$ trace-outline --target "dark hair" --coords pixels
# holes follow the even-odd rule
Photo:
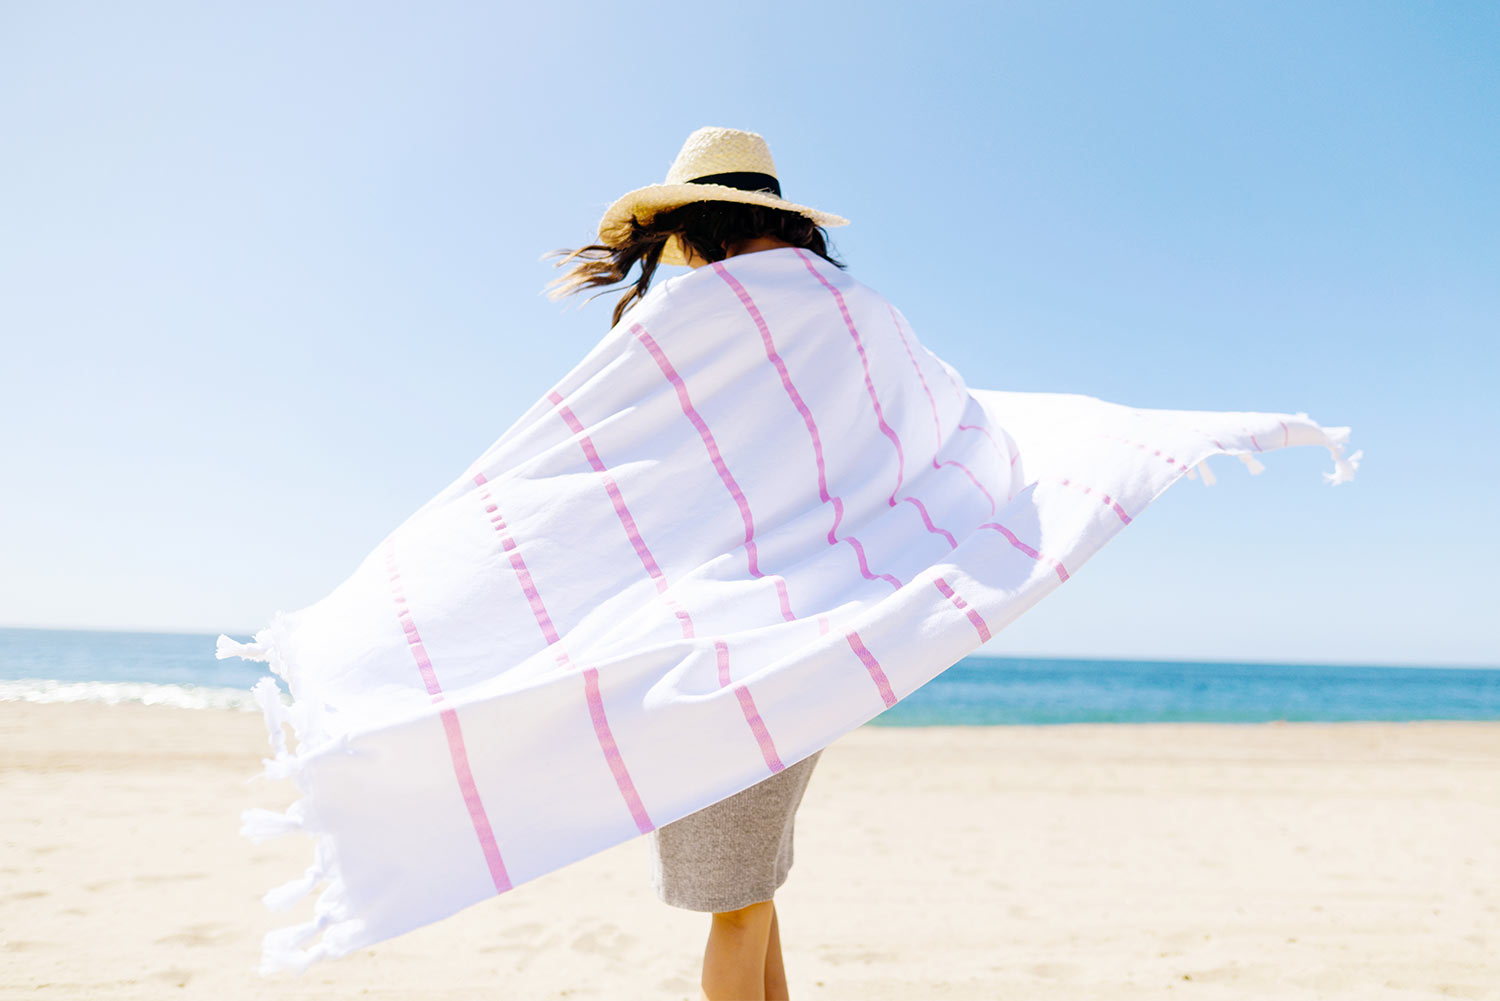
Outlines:
[[[554,249],[543,257],[561,257],[554,265],[561,268],[571,261],[580,261],[549,284],[549,296],[557,300],[591,287],[612,286],[626,281],[631,269],[639,262],[641,274],[615,305],[611,325],[618,324],[625,312],[644,296],[657,270],[665,245],[672,236],[678,237],[683,247],[709,263],[725,260],[733,244],[760,236],[774,237],[817,254],[840,269],[846,266],[829,254],[827,233],[807,216],[787,210],[740,202],[701,201],[660,212],[644,225],[632,215],[629,234],[615,245],[593,244],[571,251]],[[589,300],[609,290],[604,287]]]

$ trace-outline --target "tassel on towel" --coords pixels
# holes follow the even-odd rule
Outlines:
[[[221,634],[217,637],[215,654],[217,659],[226,659],[233,656],[237,656],[247,660],[260,661],[267,661],[269,657],[269,652],[263,643],[256,641],[248,643],[242,643],[235,641],[225,634]]]

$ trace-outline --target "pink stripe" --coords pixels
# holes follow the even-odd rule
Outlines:
[[[872,403],[880,431],[894,446],[898,460],[898,479],[888,501],[889,506],[894,507],[897,502],[896,496],[904,481],[904,454],[899,437],[885,420],[877,392],[874,386],[867,356],[860,336],[841,292],[826,279],[802,249],[794,247],[794,251],[802,260],[806,267],[814,276],[833,296],[856,349],[861,364],[865,387]]]
[[[1188,471],[1188,467],[1169,455],[1164,454],[1160,449],[1155,449],[1144,443],[1131,439],[1113,435],[1103,435],[1104,438],[1135,446],[1138,450],[1149,451],[1155,457],[1159,457],[1169,464],[1184,472]]]
[[[497,893],[504,893],[512,887],[470,767],[458,716],[453,708],[445,706],[440,712],[455,776]],[[426,688],[435,703],[443,701],[443,694],[406,602],[395,560],[393,540],[389,535],[385,541],[387,572],[400,623]]]
[[[952,548],[956,548],[956,539],[951,533],[935,525],[932,521],[924,505],[914,496],[908,495],[902,499],[912,504],[916,507],[920,514],[923,524],[930,533],[941,534]]]
[[[988,523],[979,527],[1000,531],[1012,545],[1033,558],[1039,560],[1045,559],[1033,548],[1023,543],[1008,529],[997,523]],[[996,509],[995,500],[974,474],[959,463],[950,463],[957,466],[967,475],[974,486],[980,490],[990,504],[990,514],[993,515]],[[892,307],[891,314],[913,366],[917,368],[924,390],[928,390],[927,384],[914,357]],[[959,429],[978,431],[986,437],[995,448],[998,454],[1003,454],[998,444],[988,431],[978,426],[959,424]],[[1068,574],[1061,562],[1054,560],[1050,560],[1062,582],[1068,580]],[[962,394],[962,389],[950,371],[943,369],[956,393]],[[936,406],[929,389],[928,394],[936,422],[937,416]],[[981,621],[975,624],[981,628],[982,634],[988,634],[988,628]],[[939,440],[941,443],[941,429],[939,425]],[[934,466],[941,465],[934,459]],[[1013,466],[1015,457],[1010,459]],[[1123,510],[1119,512],[1124,517]]]
[[[820,635],[828,634],[830,628],[828,619],[826,615],[820,614],[817,619]]]
[[[767,351],[768,358],[776,368],[786,390],[807,425],[813,444],[818,467],[820,498],[829,503],[821,445],[811,414],[792,384],[784,363],[776,353],[766,323],[748,293],[721,265],[715,264],[715,268],[736,293],[756,324]],[[904,458],[901,453],[899,441],[884,420],[870,374],[866,356],[841,295],[817,271],[806,257],[799,252],[810,271],[834,294],[862,361],[867,388],[877,412],[877,420],[898,450],[898,468],[904,470]],[[869,672],[887,706],[893,705],[896,700],[882,669],[855,633],[850,633],[846,638]],[[939,588],[965,613],[984,642],[990,638],[988,627],[976,610],[969,607],[943,581]],[[928,396],[940,447],[942,439],[941,426],[935,403],[923,374],[897,321],[898,334]],[[1007,529],[997,523],[984,526],[1001,532],[1012,545],[1035,559],[1044,559],[1037,551],[1021,542]],[[969,469],[958,463],[950,463],[961,468],[990,503],[992,514],[995,509],[994,499]],[[862,574],[871,578],[862,547],[854,543]],[[917,498],[909,498],[918,509],[929,531],[936,529]],[[834,541],[842,504],[835,503],[834,529],[829,534],[830,542]],[[1061,563],[1054,560],[1053,565],[1061,581],[1066,581],[1069,576]],[[964,425],[964,429],[979,430],[999,450],[992,436],[982,428]],[[943,532],[952,546],[957,544],[950,533]],[[826,629],[826,619],[820,616],[820,628]],[[1115,504],[1115,510],[1123,517],[1127,517]],[[934,456],[934,467],[942,467]],[[890,503],[895,504],[894,490]]]
[[[883,579],[899,590],[902,582],[888,574],[873,574],[868,566],[862,545],[851,535],[841,539],[836,535],[843,511],[841,498],[830,494],[827,487],[826,470],[819,434],[813,416],[793,384],[784,362],[776,351],[772,337],[763,316],[742,284],[718,261],[710,265],[734,291],[757,326],[769,361],[777,371],[786,392],[802,418],[810,436],[815,457],[820,500],[834,508],[834,523],[827,536],[830,546],[840,541],[847,542],[854,549],[861,574],[867,580]]]
[[[986,523],[977,527],[997,531],[1003,535],[1013,547],[1019,550],[1035,560],[1052,564],[1061,581],[1065,582],[1070,577],[1062,563],[1056,560],[1042,555],[1037,550],[1022,542],[1006,527],[998,523]]]
[[[784,388],[802,418],[811,438],[817,469],[819,494],[822,502],[827,503],[831,500],[826,481],[826,472],[819,434],[811,413],[792,382],[784,362],[777,352],[765,320],[746,290],[720,262],[714,262],[711,266],[734,291],[751,316],[758,329],[768,358],[778,373]]]
[[[886,706],[893,706],[897,700],[885,674],[879,663],[865,646],[856,632],[852,631],[846,634],[846,640],[864,665],[875,684]]]
[[[547,395],[574,434],[579,436],[581,445],[592,466],[602,477],[622,523],[644,565],[653,578],[664,600],[679,618],[685,639],[693,637],[694,630],[691,618],[666,592],[667,582],[629,513],[622,496],[576,416],[562,401],[561,395],[554,391]],[[598,691],[596,669],[585,669],[586,686],[590,684],[590,710],[601,745],[619,784],[629,803],[639,829],[645,833],[654,828],[643,807],[608,729]],[[722,678],[728,678],[727,647],[719,647],[719,668]],[[783,607],[789,615],[784,589],[779,592],[783,600]],[[727,469],[720,460],[716,465],[727,475]],[[748,506],[744,510],[747,521],[747,530],[750,526]],[[685,400],[685,386],[679,398]],[[710,454],[717,456],[716,444]],[[707,427],[703,424],[702,431],[707,433]],[[712,440],[711,434],[705,443]]]
[[[1211,436],[1200,428],[1191,425],[1190,429],[1202,436],[1217,448],[1222,451],[1227,451],[1221,442]]]
[[[455,774],[469,815],[497,893],[504,893],[512,887],[472,774],[457,713],[452,707],[444,707],[440,714],[449,748]]]
[[[887,304],[895,327],[904,349],[918,377],[925,394],[928,399],[937,438],[937,449],[941,451],[943,440],[942,427],[934,397],[931,391],[919,364],[911,348],[897,316],[893,305]]]
[[[541,630],[548,645],[558,642],[559,637],[526,566],[506,528],[503,518],[491,500],[486,484],[487,480],[481,472],[473,477],[480,486],[482,498],[485,502],[492,526],[499,532],[503,550],[510,554],[510,562]]]
[[[1285,422],[1279,422],[1284,434],[1283,447],[1287,447],[1289,444],[1289,430]]]
[[[727,687],[731,682],[729,658],[727,644],[722,640],[714,640],[717,661],[718,677],[720,687]]]
[[[746,497],[724,461],[715,439],[705,421],[693,405],[685,383],[655,340],[638,324],[633,324],[630,329],[642,342],[676,392],[682,410],[697,431],[722,482],[738,507],[744,527],[744,542],[750,574],[757,578],[765,576],[759,568],[757,548],[754,539],[754,522]],[[794,620],[783,578],[776,574],[775,580],[783,616],[788,621]]]
[[[982,642],[987,642],[991,637],[991,633],[987,625],[978,611],[967,604],[962,597],[956,594],[943,578],[939,577],[934,582],[937,589],[959,609],[965,611],[968,618],[974,626]]]
[[[1003,455],[1004,451],[988,430],[980,426],[963,424],[961,423],[957,425],[957,430],[974,431],[979,433],[989,440],[991,444],[999,453]]]
[[[864,578],[872,581],[877,579],[884,580],[898,590],[902,586],[902,582],[892,575],[882,572],[872,572],[868,564],[863,546],[852,535],[840,540],[849,543],[855,552],[859,569]]]
[[[781,611],[786,621],[792,621],[797,618],[790,607],[789,595],[784,578],[779,575],[772,575],[777,591]]]
[[[780,759],[769,731],[755,706],[753,699],[745,684],[737,685],[734,690],[747,724],[756,740],[765,761],[772,773],[781,771],[784,767]],[[723,640],[715,640],[720,687],[728,687],[731,683],[728,647]]]
[[[958,423],[957,430],[963,431],[976,431],[984,436],[1002,459],[1007,458],[1008,450],[1001,447],[988,430],[980,426]],[[955,392],[960,398],[960,402],[965,408],[970,397],[955,378],[951,371],[943,366],[942,370]],[[1008,464],[1013,466],[1019,457],[1019,453],[1009,455]]]
[[[953,466],[965,473],[973,484],[984,494],[990,505],[990,516],[996,511],[995,501],[973,473],[963,464],[954,460],[939,460],[938,456],[943,446],[943,436],[941,423],[934,397],[891,303],[887,304],[895,327],[904,349],[928,400],[934,424],[937,442],[936,450],[931,461],[934,469],[940,469],[945,466]],[[944,535],[952,548],[956,548],[956,542],[952,534],[935,526],[931,521],[924,507],[913,497],[908,497],[921,511],[924,524],[929,531]]]
[[[609,726],[603,705],[597,668],[589,667],[582,671],[590,715],[598,741],[619,788],[625,798],[638,830],[642,833],[648,833],[655,829],[634,786]]]
[[[554,390],[546,397],[554,404],[572,432],[579,437],[580,445],[591,466],[599,473],[619,519],[644,567],[653,580],[665,603],[678,619],[685,639],[694,635],[692,622],[685,610],[667,593],[667,581],[642,537],[615,481],[600,458],[590,438],[585,432],[582,424],[570,409],[562,402],[563,397]]]
[[[402,629],[426,689],[435,700],[440,699],[442,692],[429,658],[422,643],[402,590],[399,572],[396,565],[392,537],[385,539],[386,563],[389,585],[397,607],[398,623]]]
[[[996,503],[993,497],[973,473],[965,466],[955,461],[945,460],[937,465],[944,466],[955,466],[965,473],[974,486],[981,492],[990,505],[990,515],[994,514],[997,508]]]
[[[654,828],[630,776],[608,724],[599,690],[597,669],[587,668],[582,671],[589,713],[599,745],[624,800],[640,832],[647,833]],[[476,474],[474,478],[480,489],[481,496],[492,525],[500,536],[502,548],[511,554],[511,564],[548,646],[558,644],[560,638],[503,518],[491,499],[484,474]],[[557,662],[564,667],[573,667],[566,651],[558,647]]]
[[[977,431],[985,437],[1000,458],[1006,460],[1008,465],[1013,467],[1020,458],[1019,452],[1009,453],[1008,449],[1002,448],[989,431],[982,427],[959,423],[957,429],[963,431]]]
[[[734,689],[746,720],[757,741],[764,759],[771,772],[775,773],[781,771],[785,767],[780,759],[770,735],[756,707],[752,697],[745,685],[741,684]]]
[[[1096,495],[1101,502],[1115,513],[1123,524],[1129,525],[1133,519],[1123,510],[1121,506],[1108,495],[1100,493]],[[1092,487],[1074,483],[1065,477],[1057,481],[1062,485],[1071,487],[1089,495],[1093,495]]]

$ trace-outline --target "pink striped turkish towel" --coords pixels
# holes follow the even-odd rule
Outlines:
[[[305,875],[265,898],[283,907],[324,883],[313,921],[269,934],[262,969],[297,969],[415,928],[710,804],[762,780],[878,714],[969,653],[1062,583],[1163,490],[1217,452],[1253,456],[1290,445],[1323,445],[1335,456],[1334,483],[1351,477],[1357,456],[1343,457],[1347,429],[1325,430],[1302,415],[1137,410],[1078,396],[969,391],[955,371],[923,346],[900,312],[879,294],[811,253],[786,248],[744,255],[663,281],[462,474],[383,539],[350,576],[315,605],[277,616],[246,645],[221,636],[218,654],[268,660],[294,696],[284,707],[270,678],[257,686],[275,748],[266,774],[294,778],[303,796],[284,815],[252,810],[244,824],[251,838],[298,830],[316,838],[315,862]]]

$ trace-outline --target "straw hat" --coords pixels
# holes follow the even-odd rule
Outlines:
[[[631,216],[646,224],[658,213],[697,201],[727,201],[766,206],[802,214],[823,227],[848,225],[848,219],[782,199],[775,168],[766,140],[757,133],[727,128],[705,127],[691,133],[668,170],[665,182],[636,189],[616,200],[604,214],[597,231],[601,243],[615,247],[629,235]],[[687,261],[680,242],[675,236],[663,247],[662,264],[685,265]]]

